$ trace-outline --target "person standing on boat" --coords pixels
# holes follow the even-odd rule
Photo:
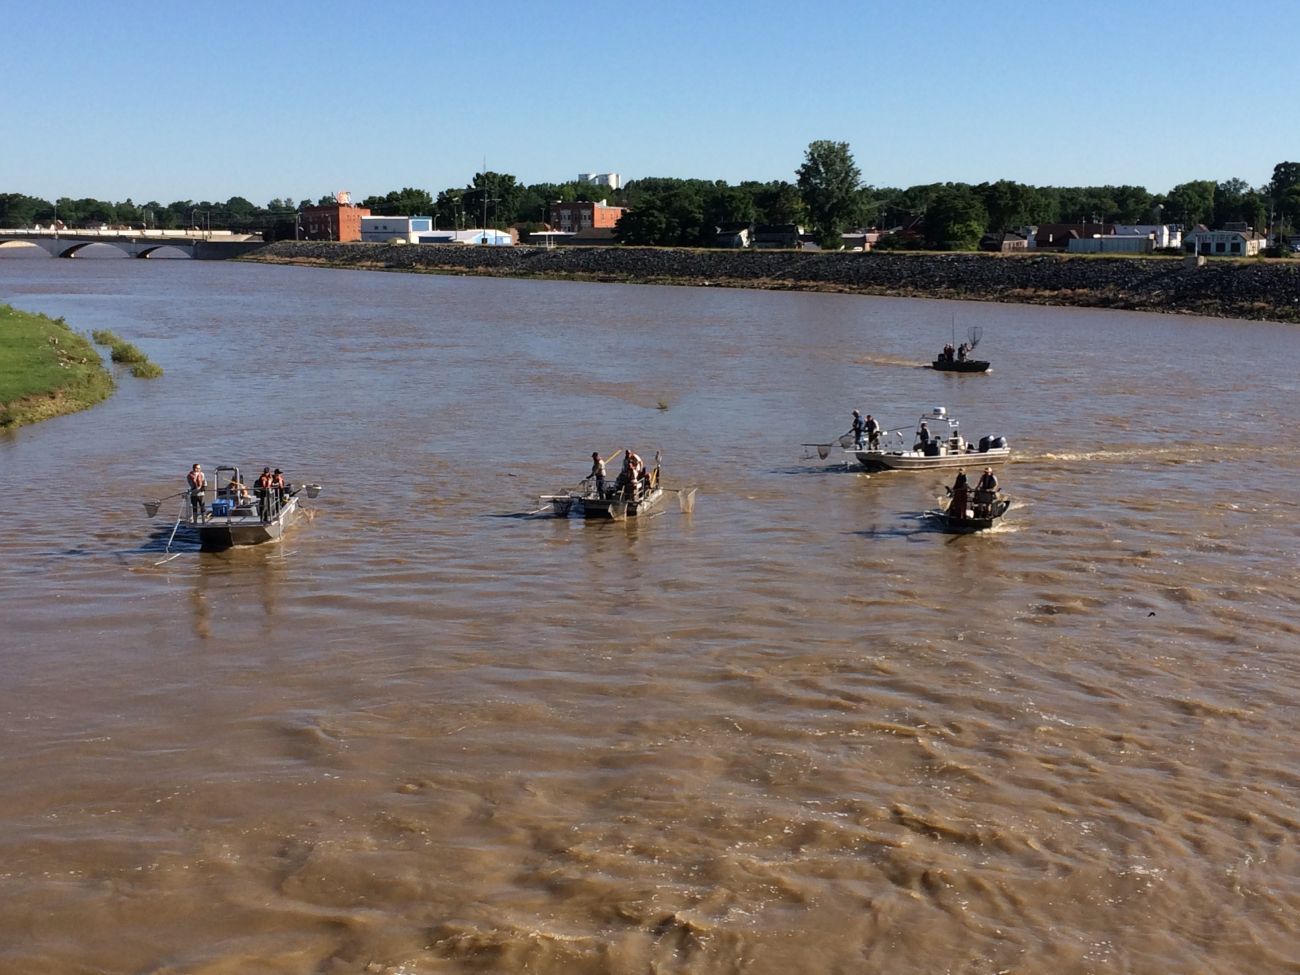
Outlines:
[[[629,500],[636,500],[639,484],[639,476],[644,467],[644,461],[630,448],[626,450],[623,470],[625,497]]]
[[[868,445],[874,450],[879,449],[880,437],[881,430],[878,423],[871,414],[867,414],[864,423],[864,429],[867,436]]]
[[[287,486],[282,470],[278,468],[272,473],[271,486],[275,503],[275,507],[277,511],[284,503]]]
[[[965,519],[966,515],[969,496],[969,486],[967,477],[964,470],[959,470],[953,485],[950,489],[952,500],[947,511],[949,518]]]
[[[606,476],[606,467],[605,462],[601,457],[599,452],[592,452],[592,469],[589,477],[594,481],[596,496],[603,499],[604,495]]]
[[[862,449],[865,441],[866,424],[858,409],[852,410],[852,425],[851,430],[854,436],[856,449]]]
[[[917,444],[913,449],[923,449],[929,444],[932,437],[926,421],[922,421],[917,432]]]
[[[264,521],[271,521],[272,474],[269,467],[264,467],[263,471],[256,482],[255,491],[258,501],[259,518]]]
[[[200,465],[195,462],[187,476],[187,480],[189,487],[189,498],[191,506],[192,519],[196,521],[203,520],[204,510],[204,494],[206,479]]]
[[[974,507],[978,517],[989,517],[992,513],[993,507],[997,499],[997,493],[999,489],[999,483],[991,467],[986,467],[976,486],[974,496]]]

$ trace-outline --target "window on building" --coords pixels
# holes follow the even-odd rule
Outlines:
[[[1241,246],[1240,242],[1234,242],[1231,246],[1231,252],[1235,254],[1241,253]]]

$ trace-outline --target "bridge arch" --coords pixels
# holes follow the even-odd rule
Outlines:
[[[47,258],[55,256],[45,247],[35,241],[15,239],[0,241],[0,256],[7,258]]]
[[[135,256],[142,259],[192,259],[192,254],[188,251],[173,244],[162,243],[154,246],[147,247],[138,252]]]
[[[83,252],[87,252],[86,256],[92,256],[98,259],[114,259],[125,258],[130,256],[124,249],[112,243],[93,241],[76,241],[61,251],[58,256],[66,258],[73,258],[81,256]]]

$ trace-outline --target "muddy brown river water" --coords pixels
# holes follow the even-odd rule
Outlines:
[[[1300,329],[1265,324],[1098,311],[807,294],[494,280],[192,262],[0,260],[0,300],[127,337],[167,370],[159,381],[131,380],[105,405],[0,437],[0,973],[791,973],[1258,973],[1300,971],[1298,449]],[[844,431],[855,406],[897,429],[939,404],[961,419],[966,435],[1005,434],[1016,453],[1000,478],[1017,503],[1001,529],[975,537],[940,535],[921,517],[943,491],[938,474],[859,474],[800,446]],[[181,556],[159,566],[172,522],[147,519],[140,502],[178,491],[192,462],[277,466],[326,490],[282,545],[209,554],[180,539]],[[620,525],[519,517],[586,474],[591,450],[662,450],[666,482],[700,488],[694,509]],[[961,377],[918,368],[945,342],[978,324],[992,373]]]

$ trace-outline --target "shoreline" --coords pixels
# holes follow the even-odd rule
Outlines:
[[[758,251],[623,247],[471,247],[280,241],[237,259],[248,262],[420,273],[663,285],[723,287],[1104,308],[1300,324],[1300,260],[1209,258],[1199,265],[1184,258],[1040,254]]]
[[[78,334],[62,320],[0,304],[0,431],[11,431],[39,421],[86,410],[107,399],[116,387],[113,377],[89,338]]]

